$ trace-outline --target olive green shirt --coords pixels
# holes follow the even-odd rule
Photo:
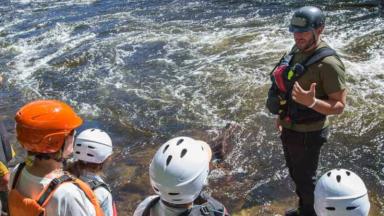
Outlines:
[[[339,58],[335,56],[328,56],[317,62],[309,66],[304,75],[299,78],[298,82],[304,90],[309,90],[312,83],[316,83],[316,98],[326,98],[330,94],[340,91],[346,88],[345,77],[345,69],[343,64]],[[280,124],[285,128],[300,132],[305,132],[321,130],[330,124],[327,118],[322,121],[314,122],[303,124],[295,124],[280,120]],[[294,65],[303,61],[320,48],[329,46],[323,41],[320,41],[318,47],[314,50],[310,52],[305,53],[298,51],[294,56],[290,65]]]

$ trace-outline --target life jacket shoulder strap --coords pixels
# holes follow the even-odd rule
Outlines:
[[[66,174],[54,179],[53,179],[41,194],[37,202],[40,206],[44,207],[47,203],[53,194],[53,193],[62,183],[72,181],[75,179],[71,176]]]
[[[187,210],[179,215],[180,216],[196,216],[194,215],[203,216],[229,216],[229,215],[225,207],[220,202],[208,195],[204,193],[201,193],[195,201],[194,204],[199,205],[199,207],[198,208],[194,208]],[[157,196],[148,203],[142,214],[142,216],[150,216],[150,209],[157,204],[160,200],[160,196]]]
[[[337,55],[336,51],[329,47],[323,47],[318,49],[312,54],[303,61],[300,63],[295,65],[294,67],[296,74],[291,81],[292,85],[289,88],[289,92],[292,89],[294,81],[298,80],[298,79],[306,73],[306,71],[310,65],[314,64],[319,61],[326,57],[331,56],[337,56]]]
[[[150,209],[157,204],[160,200],[160,196],[158,196],[156,197],[149,202],[145,208],[142,214],[142,216],[150,216]]]
[[[323,47],[317,50],[300,64],[307,68],[309,66],[317,62],[326,57],[331,56],[337,55],[335,50],[329,47]]]
[[[25,166],[26,165],[25,162],[21,162],[23,163],[20,163],[16,170],[13,180],[11,189],[14,189],[16,186],[20,175],[22,170]]]
[[[284,60],[287,58],[289,59],[289,63],[291,61],[292,57],[294,54],[295,53],[297,52],[297,47],[295,46],[293,46],[289,52],[284,53],[278,62],[274,67],[270,73],[269,74],[271,77],[272,75],[275,70],[282,62]]]
[[[92,190],[94,190],[98,188],[98,187],[102,187],[104,188],[111,193],[111,190],[108,184],[104,183],[104,182],[93,179],[85,178],[85,179],[83,178],[79,178],[88,184]]]
[[[227,216],[229,215],[224,205],[220,202],[207,194],[203,192],[199,195],[199,199],[203,201],[205,201],[205,203],[203,203],[202,207],[200,210],[200,212],[202,215]]]
[[[104,188],[110,193],[112,193],[111,189],[110,189],[109,185],[101,181],[95,180],[97,179],[92,179],[84,177],[81,177],[80,180],[81,180],[88,184],[89,186],[92,190],[93,191],[99,187],[103,187]],[[113,216],[117,216],[117,211],[115,202],[113,201],[112,205],[113,211]]]
[[[101,208],[93,191],[88,184],[81,180],[81,179],[75,178],[77,179],[74,179],[73,183],[82,190],[92,204],[95,208],[96,216],[104,216],[104,214]]]

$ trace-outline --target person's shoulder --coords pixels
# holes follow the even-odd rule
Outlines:
[[[155,199],[159,197],[158,195],[154,195],[150,196],[146,198],[141,202],[139,204],[135,210],[134,212],[134,216],[141,216],[144,211],[149,204]]]
[[[61,184],[60,184],[55,191],[54,194],[55,197],[64,197],[68,198],[75,197],[84,193],[81,189],[72,182],[66,182]]]
[[[224,207],[224,205],[218,200],[211,196],[206,193],[202,192],[204,193],[201,193],[199,197],[209,203],[215,206],[216,207],[220,207],[220,206]]]
[[[321,63],[324,65],[329,66],[334,66],[332,67],[337,66],[344,67],[344,66],[340,58],[341,57],[339,57],[335,55],[331,55],[333,56],[328,56],[322,59],[320,62]]]
[[[82,201],[80,202],[85,202],[85,200],[89,200],[85,192],[77,185],[73,182],[65,182],[61,184],[60,184],[54,192],[53,197],[54,198],[60,200],[60,199],[71,200],[77,200],[77,202]]]
[[[148,197],[143,200],[139,205],[139,206],[142,205],[146,206],[153,200],[159,197],[158,195],[152,195]]]
[[[343,65],[343,64],[340,58],[337,54],[335,55],[331,55],[323,58],[320,62],[321,63],[327,65]],[[329,48],[334,50],[333,48],[324,41],[321,41],[317,49],[324,48]]]
[[[94,191],[95,195],[99,198],[97,199],[104,200],[108,198],[113,196],[112,195],[110,191],[106,188],[104,186],[101,186],[97,187]]]
[[[77,186],[72,182],[67,182],[60,184],[57,188],[53,193],[52,197],[49,201],[47,205],[47,209],[52,213],[56,215],[66,215],[71,216],[78,215],[85,216],[95,215],[95,209],[92,203],[84,192]]]

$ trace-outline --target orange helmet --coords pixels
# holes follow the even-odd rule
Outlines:
[[[73,110],[70,106],[63,102],[55,100],[38,100],[29,103],[20,108],[15,117],[16,125],[17,138],[23,147],[28,151],[39,153],[53,153],[59,151],[65,141],[65,138],[69,135],[71,131],[78,127],[82,124],[82,120]]]

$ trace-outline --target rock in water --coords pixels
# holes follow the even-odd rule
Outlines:
[[[239,128],[240,130],[240,125],[236,123],[228,123],[222,130],[216,138],[209,142],[210,145],[212,149],[213,155],[213,160],[223,161],[226,157],[226,156],[232,149],[234,144],[232,139],[234,138],[235,133]]]

